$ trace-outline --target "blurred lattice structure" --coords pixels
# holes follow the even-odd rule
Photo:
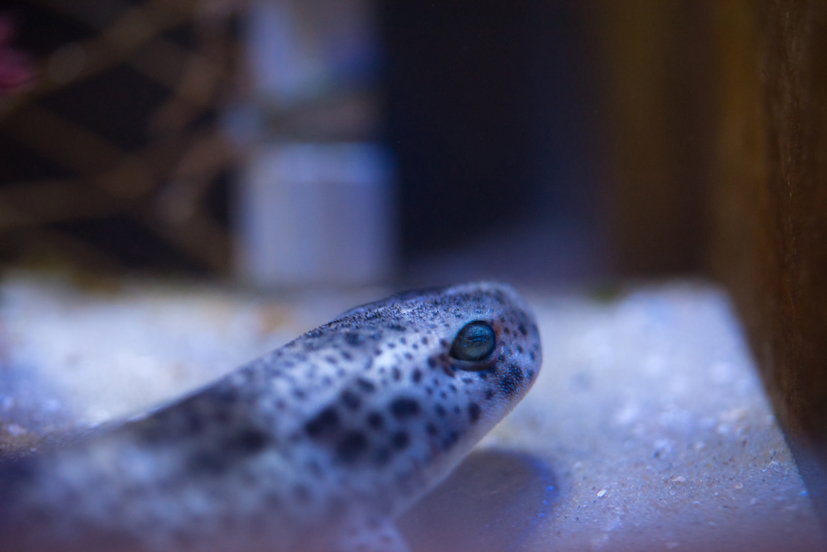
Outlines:
[[[38,256],[63,256],[92,267],[184,269],[226,274],[230,263],[227,179],[233,164],[232,149],[218,127],[219,111],[234,91],[240,48],[236,31],[238,15],[234,2],[218,0],[31,0],[6,12],[16,26],[15,47],[31,56],[37,71],[32,85],[20,93],[0,96],[0,261],[7,263]]]

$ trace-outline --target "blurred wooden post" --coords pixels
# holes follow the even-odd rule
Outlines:
[[[823,519],[827,519],[827,301],[827,3],[819,1],[738,1],[714,3],[720,70],[716,155],[712,175],[713,239],[712,270],[727,284],[746,326],[752,346],[776,412],[787,433],[800,470]]]
[[[816,0],[794,2],[786,0],[707,2],[642,0],[625,2],[596,1],[608,68],[606,92],[610,162],[614,168],[607,182],[606,198],[618,273],[644,275],[706,270],[727,285],[744,323],[765,384],[817,509],[827,522],[827,3]]]
[[[705,203],[711,122],[710,51],[708,7],[704,2],[663,2],[658,0],[626,1],[601,0],[597,4],[599,30],[608,71],[604,97],[606,102],[610,174],[603,207],[607,214],[609,240],[615,268],[623,275],[646,276],[694,272],[701,269],[706,235]]]

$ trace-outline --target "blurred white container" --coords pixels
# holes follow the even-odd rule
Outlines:
[[[359,285],[382,281],[390,275],[394,266],[396,238],[393,174],[390,158],[385,148],[373,143],[304,144],[263,145],[251,155],[241,182],[237,216],[237,271],[245,282],[262,287],[325,285]]]

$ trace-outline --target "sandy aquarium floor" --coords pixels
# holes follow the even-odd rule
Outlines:
[[[827,546],[796,466],[769,406],[739,326],[725,295],[717,288],[698,283],[672,282],[626,289],[617,295],[522,290],[534,307],[543,337],[544,365],[536,385],[519,407],[479,445],[458,470],[399,521],[413,551],[678,550],[827,550]],[[58,446],[61,437],[162,404],[285,342],[354,305],[383,297],[388,290],[308,292],[262,297],[214,287],[133,282],[108,291],[81,291],[61,280],[23,275],[6,279],[0,287],[0,458],[33,454],[45,446]]]

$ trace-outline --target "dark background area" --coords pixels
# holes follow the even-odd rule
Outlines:
[[[483,3],[461,2],[441,6],[402,0],[378,5],[383,54],[385,125],[381,135],[397,161],[400,279],[424,256],[450,254],[515,232],[524,243],[529,233],[534,247],[548,246],[561,231],[578,233],[582,258],[595,257],[601,237],[593,228],[601,219],[598,184],[606,163],[604,154],[606,105],[599,103],[602,53],[595,37],[594,6],[570,2]],[[0,128],[0,185],[9,188],[28,183],[30,190],[45,182],[68,181],[82,186],[85,203],[102,204],[99,212],[90,214],[67,209],[37,213],[37,201],[6,194],[20,211],[31,211],[36,225],[11,225],[0,238],[0,253],[6,263],[18,262],[56,241],[48,257],[69,248],[92,264],[127,270],[146,269],[185,274],[229,274],[230,257],[226,250],[205,251],[210,242],[169,239],[180,230],[157,213],[157,206],[194,134],[212,132],[228,94],[217,93],[183,124],[165,128],[146,124],[181,94],[175,87],[140,69],[142,57],[158,65],[166,60],[153,56],[152,41],[107,68],[67,86],[51,86],[43,74],[50,54],[64,44],[94,40],[103,30],[120,25],[130,7],[145,8],[152,3],[131,2],[118,9],[82,4],[74,10],[56,9],[47,3],[21,4],[7,12],[18,25],[14,45],[42,61],[40,80],[47,83],[26,96],[25,104],[7,114]],[[97,136],[107,152],[90,151],[66,163],[39,139],[33,140],[14,129],[18,124],[45,135],[47,121],[32,125],[31,110],[43,109],[72,126]],[[224,236],[231,233],[232,165],[205,181],[193,207]],[[97,179],[125,156],[139,157],[150,167],[147,188],[131,193],[101,185]],[[170,22],[159,16],[157,42],[173,42],[186,53],[206,55],[208,51],[196,21],[184,17]],[[533,280],[555,278],[555,270],[535,267],[546,262],[539,254],[526,267]],[[238,24],[231,17],[226,33],[238,39]],[[503,270],[494,263],[482,271],[495,276]],[[186,63],[167,71],[186,72]]]
[[[597,133],[599,113],[595,87],[597,57],[583,10],[572,3],[526,2],[521,4],[460,2],[443,5],[406,1],[384,3],[383,32],[387,49],[388,142],[398,158],[401,194],[402,244],[405,255],[460,246],[475,238],[530,219],[585,219],[593,216],[592,201],[598,159],[593,153],[600,146]]]
[[[570,2],[479,3],[459,2],[446,5],[401,1],[382,4],[382,28],[386,51],[387,120],[386,141],[395,153],[399,172],[401,243],[406,278],[416,282],[458,278],[491,277],[533,283],[566,282],[585,277],[598,280],[610,267],[602,224],[604,205],[598,199],[604,181],[607,159],[605,134],[608,111],[599,86],[605,61],[596,38],[594,5]]]

